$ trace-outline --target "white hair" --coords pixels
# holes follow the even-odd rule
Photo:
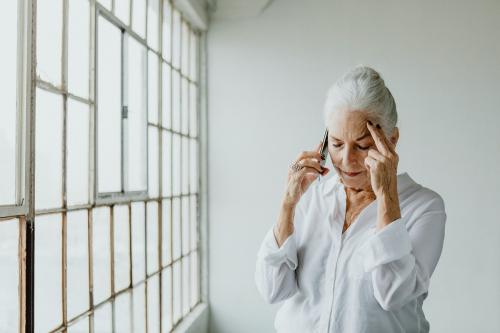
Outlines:
[[[384,81],[378,72],[371,68],[363,65],[358,65],[343,75],[328,91],[324,108],[324,118],[326,125],[334,112],[342,109],[348,111],[362,111],[368,113],[368,117],[379,123],[385,133],[390,135],[397,123],[398,116],[394,99],[390,91],[385,85]]]

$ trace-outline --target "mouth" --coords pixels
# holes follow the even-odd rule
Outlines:
[[[347,176],[350,177],[354,177],[362,173],[363,172],[346,172],[342,170],[342,173]]]

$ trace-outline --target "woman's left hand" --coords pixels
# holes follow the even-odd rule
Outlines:
[[[399,203],[399,199],[397,187],[397,170],[399,157],[395,150],[395,146],[385,135],[379,125],[374,126],[368,121],[367,126],[372,135],[377,149],[369,149],[368,154],[364,162],[370,174],[372,188],[379,202],[379,222],[382,226],[388,224],[401,217]]]

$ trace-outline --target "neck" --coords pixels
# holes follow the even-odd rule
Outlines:
[[[345,187],[346,197],[347,195],[348,200],[352,200],[356,201],[363,200],[372,200],[376,199],[376,196],[371,186],[368,188],[357,188]]]

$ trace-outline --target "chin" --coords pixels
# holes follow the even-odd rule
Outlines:
[[[336,171],[339,172],[339,176],[345,186],[350,187],[357,188],[355,189],[365,188],[370,185],[371,187],[370,181],[367,176],[367,171],[364,171],[357,175],[353,176],[349,176],[345,174],[342,171],[338,170]]]

